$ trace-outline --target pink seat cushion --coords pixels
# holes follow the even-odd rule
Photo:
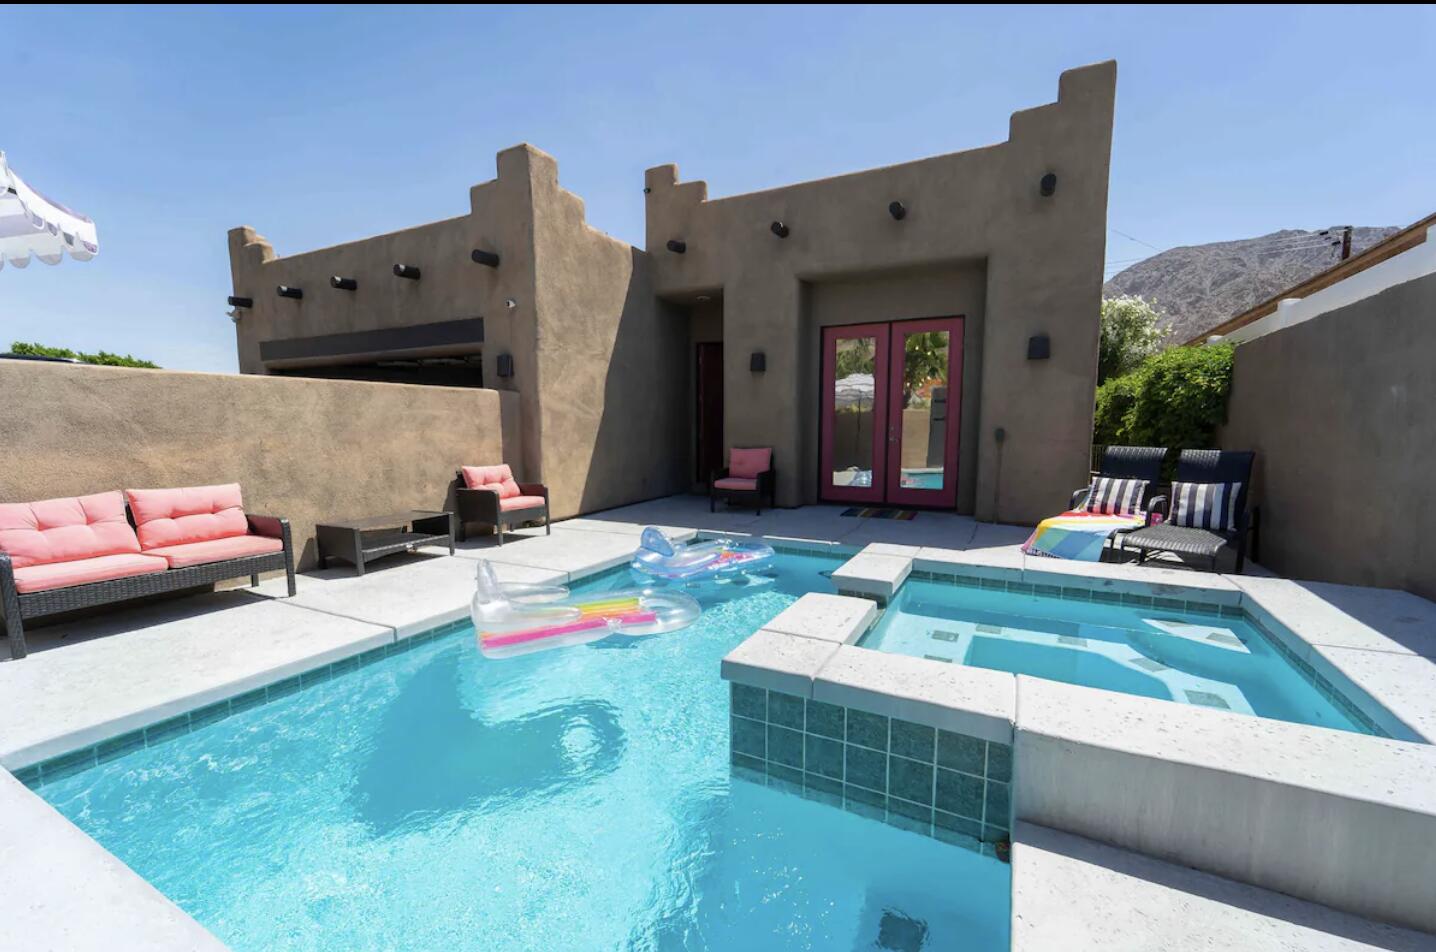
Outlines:
[[[462,466],[462,473],[468,489],[482,489],[497,492],[501,500],[521,496],[521,491],[513,477],[510,466],[505,464],[490,466]]]
[[[33,565],[15,569],[14,574],[16,590],[21,593],[29,593],[164,571],[169,567],[164,559],[136,553],[122,553],[68,561]]]
[[[756,491],[758,487],[757,480],[753,478],[730,477],[718,479],[714,484],[715,488],[727,490]]]
[[[282,540],[262,536],[245,535],[163,547],[146,550],[145,554],[159,557],[166,560],[170,568],[178,568],[283,551]]]
[[[144,550],[247,535],[249,529],[243,509],[240,487],[237,483],[211,486],[125,491],[136,524],[140,546]]]
[[[525,509],[544,505],[546,501],[542,496],[518,495],[500,499],[500,510],[507,511]]]
[[[752,448],[746,449],[734,448],[730,450],[729,473],[730,477],[754,478],[771,468],[771,448]]]
[[[123,497],[117,491],[78,497],[60,498],[28,503],[0,504],[0,551],[9,555],[15,569],[39,565],[127,553],[139,553],[140,546],[133,529],[126,520]]]

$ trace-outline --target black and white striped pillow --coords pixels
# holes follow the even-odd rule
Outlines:
[[[1237,523],[1237,504],[1242,483],[1173,483],[1172,491],[1171,523],[1176,526],[1206,529],[1217,532],[1229,532],[1235,530]]]
[[[1136,479],[1123,479],[1100,476],[1094,479],[1090,487],[1085,507],[1086,511],[1108,515],[1135,515],[1140,513],[1140,506],[1144,498],[1147,481]]]

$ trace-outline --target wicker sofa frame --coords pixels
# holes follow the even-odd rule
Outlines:
[[[286,518],[247,514],[250,534],[282,540],[282,551],[220,561],[109,580],[24,593],[16,591],[12,562],[8,555],[0,552],[0,601],[12,658],[19,659],[27,655],[24,626],[26,620],[148,596],[184,590],[248,575],[252,585],[258,585],[259,573],[282,570],[286,572],[289,596],[296,594],[291,529]]]
[[[775,499],[775,454],[770,452],[769,468],[759,473],[756,478],[756,489],[750,490],[721,488],[716,486],[717,481],[729,477],[729,468],[724,468],[711,474],[709,482],[710,512],[716,512],[716,501],[721,498],[731,503],[734,500],[753,501],[757,508],[757,514],[762,515],[762,500],[766,497],[769,503],[769,508],[776,508]],[[758,449],[770,449],[767,447],[754,447]],[[735,449],[745,449],[748,447],[735,447]]]
[[[1235,574],[1243,573],[1250,536],[1252,557],[1258,557],[1260,510],[1257,506],[1249,511],[1247,504],[1255,453],[1248,451],[1183,450],[1179,457],[1174,478],[1177,483],[1241,483],[1236,504],[1237,520],[1234,530],[1221,532],[1198,528],[1170,525],[1170,500],[1165,496],[1154,497],[1149,512],[1162,515],[1163,521],[1126,535],[1124,544],[1138,550],[1140,564],[1155,554],[1163,552],[1208,559],[1211,572],[1215,572],[1218,556],[1225,547],[1235,548]]]
[[[1140,479],[1146,481],[1147,486],[1138,504],[1138,509],[1148,509],[1148,500],[1163,498],[1154,495],[1162,476],[1162,468],[1169,450],[1165,447],[1129,446],[1107,446],[1104,450],[1101,465],[1096,476],[1123,479]],[[1085,506],[1091,488],[1090,484],[1073,492],[1070,498],[1069,511],[1078,509]],[[1126,536],[1143,526],[1115,530],[1109,538],[1108,544],[1110,548],[1121,550]]]
[[[543,519],[546,535],[551,534],[551,519],[548,499],[549,495],[546,485],[534,483],[517,483],[521,494],[528,496],[542,496],[544,500],[542,505],[507,511],[502,509],[500,497],[496,491],[484,489],[470,489],[465,484],[463,473],[461,469],[457,473],[456,503],[457,507],[457,540],[462,542],[467,540],[466,524],[478,523],[494,527],[497,535],[499,547],[503,545],[505,528]]]

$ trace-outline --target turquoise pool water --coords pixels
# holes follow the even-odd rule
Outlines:
[[[1348,705],[1337,702],[1294,667],[1262,633],[1245,620],[1205,613],[1184,612],[1030,595],[911,579],[905,584],[880,621],[860,642],[864,647],[1028,675],[1085,686],[1276,719],[1363,733],[1373,732]]]
[[[718,675],[720,657],[805,591],[832,591],[825,576],[840,560],[781,555],[771,586],[703,594],[704,616],[688,630],[646,639],[618,638],[501,661],[480,657],[470,628],[40,788],[41,795],[236,950],[566,950],[1008,949],[1009,868],[991,858],[732,776],[728,761],[728,691]],[[627,587],[620,575],[584,586],[589,590]]]

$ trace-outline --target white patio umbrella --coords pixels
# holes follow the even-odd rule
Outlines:
[[[58,264],[66,251],[76,260],[88,261],[98,253],[97,228],[91,219],[45,197],[33,189],[8,166],[4,152],[0,150],[0,269],[8,262],[18,268],[26,268],[32,256],[50,265]]]
[[[836,380],[834,384],[834,403],[837,408],[872,406],[875,390],[874,375],[857,373]]]

